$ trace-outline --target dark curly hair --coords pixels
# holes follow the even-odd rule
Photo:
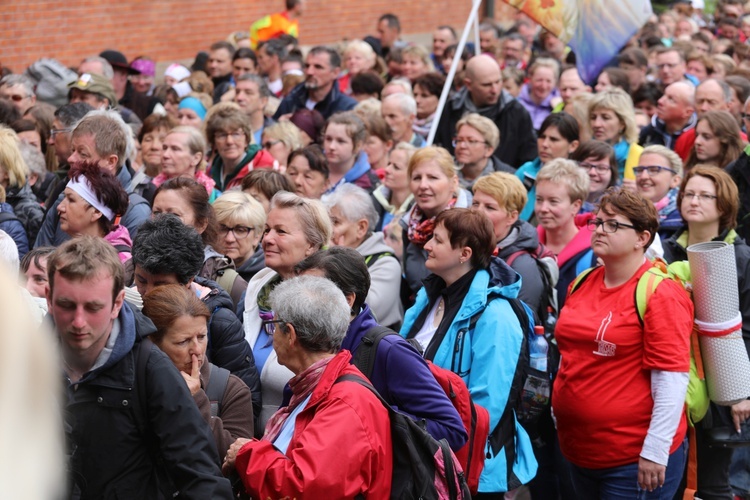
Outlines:
[[[184,225],[177,216],[170,214],[162,214],[151,220],[147,220],[141,225],[133,243],[132,252],[132,258],[135,265],[152,274],[174,274],[180,284],[187,285],[200,271],[204,262],[204,247],[201,237],[194,228]]]
[[[97,197],[100,202],[114,212],[114,219],[125,214],[129,204],[129,200],[128,195],[116,177],[98,166],[97,162],[87,161],[83,161],[72,165],[68,175],[71,180],[77,180],[82,176],[86,178]],[[103,216],[98,219],[99,225],[106,236],[112,229],[114,221]]]

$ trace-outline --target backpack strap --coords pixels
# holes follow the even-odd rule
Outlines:
[[[569,289],[568,296],[569,296],[578,289],[589,276],[594,269],[593,267],[584,270],[583,272],[579,273],[576,277],[572,282]]]
[[[635,303],[641,328],[644,326],[644,319],[648,302],[655,292],[657,287],[664,279],[670,277],[664,272],[657,268],[651,268],[644,273],[639,279],[635,291]]]
[[[507,265],[512,267],[512,263],[521,255],[524,254],[528,254],[534,258],[534,254],[525,250],[520,250],[513,253],[506,258],[504,260]]]
[[[369,380],[371,377],[377,353],[377,348],[380,342],[385,336],[393,334],[397,336],[397,333],[385,326],[376,325],[368,330],[365,335],[361,340],[351,363],[358,368]]]
[[[221,287],[224,290],[231,296],[233,286],[236,279],[239,275],[233,268],[227,268],[222,270],[216,281]]]
[[[205,392],[210,402],[211,414],[212,417],[217,417],[222,406],[223,399],[228,383],[230,372],[224,368],[211,364],[209,365],[209,381],[205,390]]]
[[[121,244],[117,245],[113,245],[113,246],[118,253],[132,253],[132,247],[128,245],[124,244]]]
[[[379,260],[384,257],[395,257],[394,253],[386,251],[385,252],[381,252],[369,255],[365,257],[365,263],[368,269],[373,265]]]

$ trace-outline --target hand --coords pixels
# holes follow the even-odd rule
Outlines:
[[[640,456],[638,464],[638,483],[641,489],[651,492],[656,488],[663,486],[665,479],[666,466],[661,465],[641,457]]]
[[[239,451],[246,443],[251,441],[251,439],[242,438],[238,438],[230,447],[226,454],[224,463],[222,467],[222,471],[225,476],[229,474],[234,466],[237,454]]]
[[[750,417],[750,400],[745,400],[736,404],[731,407],[731,413],[735,429],[738,433],[742,431],[741,430],[740,425]]]
[[[187,374],[184,372],[180,372],[187,384],[190,391],[193,396],[201,389],[200,374],[200,365],[197,357],[194,353],[191,358],[192,362],[191,374]]]

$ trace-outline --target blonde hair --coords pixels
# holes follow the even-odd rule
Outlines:
[[[423,46],[419,45],[409,45],[401,50],[401,54],[402,58],[407,55],[412,55],[418,57],[425,64],[426,68],[426,72],[431,72],[435,71],[435,67],[430,55],[429,51]]]
[[[332,235],[332,224],[326,208],[319,200],[308,199],[286,191],[280,191],[273,196],[270,206],[271,210],[276,209],[292,209],[297,215],[307,243],[315,247],[318,251],[324,246],[328,244]]]
[[[173,134],[182,134],[186,136],[185,144],[191,154],[201,153],[201,159],[196,168],[196,172],[206,170],[206,153],[207,145],[205,137],[203,133],[194,127],[188,126],[178,126],[168,131],[165,136],[166,137]]]
[[[364,120],[367,120],[374,116],[382,117],[381,112],[381,108],[382,104],[381,101],[373,97],[371,97],[359,102],[354,108],[354,112]]]
[[[214,201],[213,206],[217,222],[220,224],[231,225],[242,224],[254,227],[256,234],[261,234],[266,221],[266,215],[265,210],[261,204],[250,195],[242,191],[230,191],[221,195]]]
[[[677,173],[672,175],[683,176],[683,163],[680,157],[673,150],[661,145],[651,145],[643,149],[640,156],[642,157],[647,154],[655,154],[663,157],[670,164],[670,168]]]
[[[457,175],[456,168],[452,157],[448,151],[441,147],[435,146],[427,146],[416,151],[410,159],[407,171],[408,177],[411,178],[414,170],[419,165],[428,161],[435,161],[443,173],[450,179]]]
[[[541,168],[537,175],[536,180],[537,185],[542,181],[548,181],[555,184],[563,185],[567,188],[568,194],[572,202],[579,200],[583,201],[587,199],[589,191],[590,180],[586,171],[579,166],[576,161],[558,158],[550,161]]]
[[[10,187],[21,187],[26,183],[27,175],[27,169],[20,150],[20,141],[16,133],[10,128],[0,125],[0,169],[4,170],[8,177],[8,183]]]
[[[480,133],[489,147],[494,151],[498,146],[500,142],[500,134],[497,125],[490,119],[475,113],[470,113],[460,119],[455,128],[457,135],[462,126],[470,126]]]
[[[477,179],[473,186],[473,193],[481,192],[480,191],[490,196],[510,214],[514,212],[519,213],[523,210],[527,202],[527,192],[522,182],[513,174],[505,172],[494,172],[488,175],[484,176]]]
[[[372,47],[367,43],[358,39],[356,39],[349,42],[343,52],[344,57],[350,52],[357,52],[362,55],[370,62],[373,67],[377,59],[377,56]]]
[[[594,94],[589,105],[588,111],[589,117],[595,109],[608,109],[615,113],[624,127],[623,136],[626,141],[631,144],[638,141],[639,130],[635,120],[634,105],[631,97],[622,89],[618,87],[611,87],[600,93]]]
[[[560,72],[560,66],[558,62],[551,58],[545,57],[537,58],[534,63],[529,67],[528,73],[529,77],[532,77],[535,71],[539,68],[543,67],[548,68],[552,70],[554,75],[555,81],[559,80]]]
[[[281,141],[290,151],[292,151],[303,147],[302,140],[299,128],[290,121],[281,121],[268,127],[263,130],[263,136]]]

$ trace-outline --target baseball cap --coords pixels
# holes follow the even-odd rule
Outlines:
[[[109,100],[110,106],[114,107],[117,106],[118,101],[111,82],[106,78],[100,75],[92,73],[84,73],[79,76],[77,80],[68,84],[68,89],[78,89],[82,91],[101,95]]]

